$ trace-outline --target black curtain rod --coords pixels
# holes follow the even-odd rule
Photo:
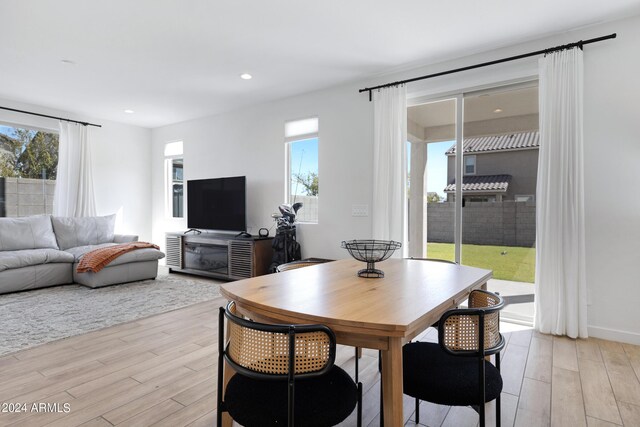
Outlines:
[[[608,35],[558,46],[532,52],[477,64],[450,70],[440,72],[413,78],[389,83],[367,88],[359,89],[359,93],[365,92],[369,91],[369,99],[371,102],[372,96],[372,91],[378,89],[395,86],[426,79],[460,72],[492,65],[516,60],[537,55],[548,54],[557,51],[570,49],[576,47],[582,49],[583,45],[589,44],[616,38],[617,34],[613,33]]]
[[[32,115],[42,117],[65,121],[80,124],[86,126],[102,127],[101,125],[92,123],[73,120],[71,119],[36,113],[23,110],[16,109],[5,107],[0,106],[0,109],[15,112]]]

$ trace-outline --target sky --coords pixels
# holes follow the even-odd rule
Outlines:
[[[447,175],[448,159],[445,153],[456,141],[443,141],[445,142],[429,143],[427,145],[427,163],[426,167],[427,179],[427,192],[435,192],[442,198],[446,198],[446,193],[443,191],[447,184]],[[407,142],[407,160],[409,166],[410,164],[410,143]],[[408,166],[407,171],[411,170]]]
[[[12,136],[13,134],[13,129],[12,127],[0,125],[0,133],[8,136]]]
[[[318,173],[318,137],[291,143],[290,162],[290,170],[292,176],[299,173],[304,176],[309,172]],[[296,194],[301,195],[305,193],[303,185],[298,184],[296,190],[296,185],[293,181],[291,190],[291,194]]]
[[[448,159],[445,153],[456,141],[445,141],[447,142],[429,143],[427,145],[427,165],[426,169],[427,173],[427,192],[435,192],[442,197],[446,198],[446,193],[443,191],[447,184],[447,167]]]

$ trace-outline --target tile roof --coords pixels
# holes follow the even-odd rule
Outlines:
[[[512,177],[511,175],[487,175],[481,176],[469,175],[463,177],[462,192],[506,192]],[[445,187],[444,192],[455,192],[455,181]]]
[[[532,131],[530,132],[522,132],[510,134],[496,135],[464,139],[464,154],[471,153],[490,152],[495,151],[519,149],[534,149],[539,147],[539,131]],[[444,154],[452,156],[455,152],[455,144]]]

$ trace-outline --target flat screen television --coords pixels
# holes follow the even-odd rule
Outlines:
[[[187,226],[191,229],[197,229],[241,232],[246,231],[246,176],[191,180],[187,181]]]

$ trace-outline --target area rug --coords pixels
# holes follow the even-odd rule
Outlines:
[[[10,294],[0,295],[0,356],[45,343],[184,307],[219,297],[219,281],[198,281],[182,276],[164,274],[156,279],[94,289],[78,285],[68,285]]]

